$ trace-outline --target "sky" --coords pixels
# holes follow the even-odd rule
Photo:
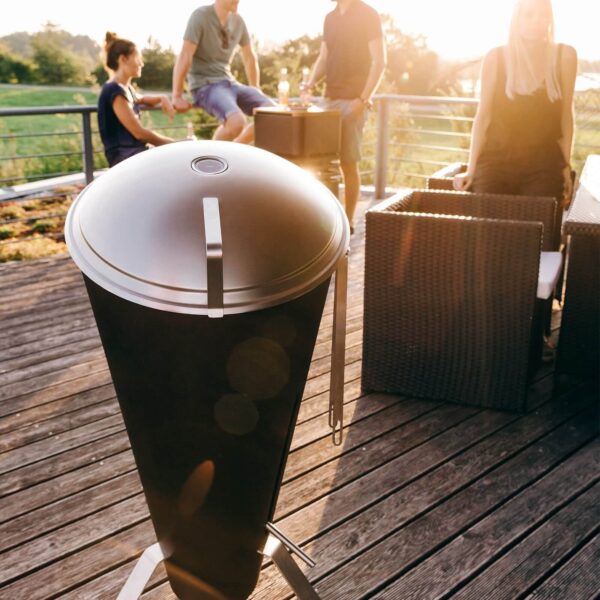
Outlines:
[[[115,31],[119,35],[130,39],[143,47],[150,36],[178,52],[187,19],[192,10],[202,4],[209,3],[202,0],[177,0],[167,3],[143,3],[119,0],[103,0],[99,2],[88,2],[60,0],[14,0],[4,9],[0,23],[0,36],[17,31],[38,31],[47,20],[74,34],[87,34],[101,44],[107,30]],[[510,0],[367,0],[371,5],[381,12],[392,15],[403,32],[425,34],[430,48],[449,60],[481,56],[488,49],[505,41],[512,4]],[[316,35],[321,31],[324,15],[335,6],[331,0],[240,0],[239,10],[246,22],[250,31],[261,43],[280,42],[306,34]],[[555,9],[557,40],[574,45],[581,58],[600,59],[600,2],[596,0],[553,0]]]

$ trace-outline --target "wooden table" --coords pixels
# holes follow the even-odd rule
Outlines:
[[[308,107],[299,106],[290,108],[281,106],[267,107],[260,107],[254,110],[255,134],[255,145],[285,158],[304,168],[309,170],[337,196],[339,196],[339,157],[341,134],[340,112],[336,110],[326,110],[312,105]]]
[[[600,364],[600,171],[600,155],[589,155],[581,177],[580,185],[563,226],[563,233],[569,236],[566,291],[558,350],[557,375],[570,375],[599,380]]]

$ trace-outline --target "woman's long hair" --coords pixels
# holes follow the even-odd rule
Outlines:
[[[118,60],[120,56],[130,56],[136,49],[136,45],[129,40],[123,38],[119,38],[114,32],[107,32],[105,37],[104,56],[103,55],[104,61],[105,69],[109,71],[116,71],[118,67]]]
[[[539,85],[541,78],[535,69],[526,45],[522,38],[520,30],[520,17],[525,4],[535,2],[539,11],[544,11],[548,16],[548,28],[546,37],[544,41],[546,45],[546,60],[544,76],[544,81],[547,94],[551,101],[555,101],[561,98],[561,90],[556,76],[557,46],[554,40],[554,18],[551,0],[517,0],[512,15],[506,59],[507,69],[506,86],[505,91],[507,96],[512,99],[517,95],[529,95],[535,92]]]

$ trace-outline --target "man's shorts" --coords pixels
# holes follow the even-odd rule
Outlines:
[[[266,96],[256,88],[238,83],[230,80],[223,80],[218,82],[205,85],[192,91],[194,104],[202,108],[221,122],[234,113],[241,111],[247,115],[252,116],[254,107],[274,106],[275,102]]]
[[[354,100],[340,99],[333,99],[325,98],[320,105],[322,108],[327,109],[339,110],[341,114],[341,140],[340,161],[343,163],[359,162],[361,158],[361,152],[362,136],[364,125],[368,117],[368,111],[365,109],[360,117],[356,118],[350,114],[351,106]]]

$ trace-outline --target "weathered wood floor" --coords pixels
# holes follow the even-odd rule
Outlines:
[[[552,369],[542,372],[530,390],[539,408],[524,416],[424,400],[360,393],[363,233],[359,228],[352,242],[346,386],[347,431],[342,448],[331,445],[326,417],[331,323],[331,302],[325,312],[275,518],[281,528],[318,562],[309,575],[323,599],[385,598],[391,600],[449,598],[476,600],[513,598],[582,600],[600,597],[600,448],[594,392],[579,386],[552,400]],[[49,598],[115,598],[142,550],[155,539],[107,367],[79,273],[67,257],[0,266],[1,311],[0,378],[0,598],[9,600]],[[270,564],[264,568],[253,598],[264,600],[291,598],[288,586]],[[148,600],[173,598],[162,568],[155,573],[143,597]]]

